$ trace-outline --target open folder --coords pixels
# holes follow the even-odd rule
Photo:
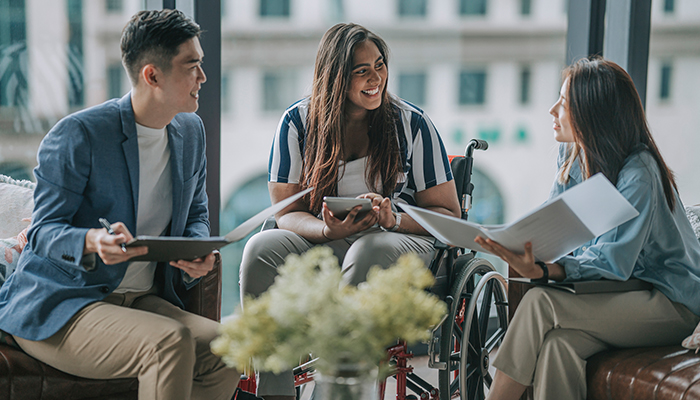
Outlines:
[[[247,220],[223,237],[202,237],[138,236],[127,243],[127,247],[147,246],[150,250],[147,254],[129,259],[129,261],[154,261],[161,262],[177,260],[193,260],[206,255],[229,244],[240,240],[244,238],[268,218],[287,207],[312,190],[314,188],[308,188],[277,203],[265,209]]]
[[[538,261],[551,262],[567,254],[585,243],[635,217],[640,213],[625,199],[603,174],[599,173],[550,200],[514,222],[506,225],[481,225],[421,208],[399,203],[402,209],[436,238],[446,244],[489,253],[473,241],[478,236],[492,239],[512,251],[518,253],[523,253],[525,243],[531,242],[534,256]]]

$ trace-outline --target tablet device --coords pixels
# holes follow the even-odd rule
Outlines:
[[[362,207],[357,215],[355,219],[358,220],[362,219],[368,212],[372,210],[372,203],[370,199],[362,198],[336,197],[325,196],[324,201],[335,218],[343,220],[354,207],[361,205]]]

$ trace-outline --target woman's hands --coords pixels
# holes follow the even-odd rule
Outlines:
[[[357,220],[355,219],[362,206],[357,206],[352,209],[344,219],[335,218],[324,202],[322,212],[323,220],[325,224],[322,231],[323,236],[329,240],[335,240],[342,239],[351,235],[368,229],[378,222],[382,213],[380,209],[379,204],[383,198],[380,194],[369,193],[358,196],[357,198],[367,198],[372,200],[373,209],[362,218]],[[391,213],[391,203],[387,197],[387,204],[389,208],[389,213]]]
[[[378,224],[382,227],[388,229],[392,228],[396,222],[396,218],[391,207],[391,199],[376,193],[366,193],[357,197],[360,198],[366,198],[372,201],[373,210],[378,214]]]
[[[535,259],[532,250],[532,245],[530,242],[526,243],[523,254],[517,254],[507,249],[498,243],[488,238],[477,237],[474,241],[486,250],[502,259],[519,274],[523,277],[531,279],[538,279],[543,277],[544,273],[541,267],[535,264]],[[549,278],[556,280],[563,280],[566,275],[564,269],[558,264],[547,264],[549,271]]]

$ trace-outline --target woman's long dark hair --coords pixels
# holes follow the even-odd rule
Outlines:
[[[347,93],[352,72],[354,51],[357,45],[370,39],[376,45],[388,69],[388,48],[385,42],[379,37],[360,25],[340,23],[329,29],[324,35],[320,43],[315,64],[313,86],[307,119],[307,131],[305,139],[305,152],[300,183],[302,188],[311,187],[315,188],[308,196],[309,209],[315,214],[320,212],[324,196],[337,196],[337,183],[340,175],[339,164],[346,155],[344,140],[346,122],[344,113],[347,99]],[[401,159],[393,107],[393,103],[385,85],[382,95],[381,106],[369,112],[369,129],[368,166],[365,178],[369,188],[376,192],[380,192],[377,184],[381,182],[381,192],[385,197],[390,195],[396,186],[401,169]]]
[[[560,171],[559,180],[562,184],[568,181],[569,172],[577,156],[581,155],[583,177],[587,178],[599,172],[603,173],[613,184],[617,183],[619,173],[628,157],[638,149],[640,144],[644,144],[652,155],[659,168],[666,201],[672,211],[675,206],[675,193],[677,189],[673,174],[664,161],[650,132],[641,101],[631,78],[625,70],[615,63],[598,57],[577,61],[563,72],[564,77],[569,79],[567,92],[568,109],[573,128],[574,144],[570,154]]]

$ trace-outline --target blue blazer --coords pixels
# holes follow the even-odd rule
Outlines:
[[[78,311],[86,305],[103,299],[117,288],[124,276],[128,263],[107,266],[95,255],[83,257],[85,236],[89,228],[101,228],[98,218],[103,217],[113,222],[122,221],[135,237],[139,190],[139,160],[137,134],[130,93],[120,99],[115,99],[68,116],[58,122],[44,138],[38,150],[38,165],[34,171],[37,183],[34,195],[35,204],[27,244],[19,260],[17,269],[0,289],[0,329],[28,340],[43,340],[53,335]],[[206,169],[204,126],[197,114],[177,114],[167,127],[172,171],[173,212],[169,234],[173,236],[209,236],[208,203],[205,187]],[[156,283],[163,298],[182,308],[184,292],[197,282],[184,282],[184,272],[161,262],[156,269]]]

